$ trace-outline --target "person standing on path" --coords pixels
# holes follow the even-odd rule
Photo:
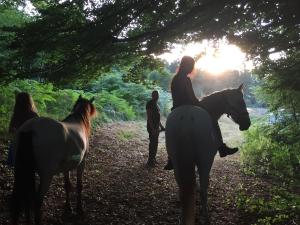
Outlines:
[[[161,124],[160,119],[160,110],[158,105],[157,104],[159,97],[159,93],[155,89],[152,93],[152,98],[151,100],[147,102],[146,106],[147,116],[147,130],[149,134],[149,154],[148,158],[147,165],[151,167],[154,167],[156,163],[156,157],[158,145],[159,132],[165,130],[164,126]]]

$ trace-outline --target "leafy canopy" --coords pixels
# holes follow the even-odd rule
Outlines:
[[[10,47],[19,53],[11,60],[10,65],[15,65],[16,71],[16,76],[27,77],[35,76],[41,78],[58,82],[63,82],[77,78],[89,79],[100,72],[109,69],[112,64],[126,67],[130,66],[132,62],[145,68],[153,65],[153,53],[158,54],[168,49],[171,43],[180,42],[200,41],[204,39],[216,39],[224,37],[242,47],[263,62],[271,52],[284,51],[292,51],[299,48],[299,14],[300,2],[296,0],[183,0],[174,1],[156,0],[151,1],[133,0],[129,1],[123,0],[67,0],[63,1],[55,0],[30,0],[36,10],[36,15],[32,16],[31,20],[20,27],[10,27],[10,31],[16,33],[16,37]],[[16,7],[25,1],[14,1],[4,0],[2,4],[8,7]],[[10,71],[4,68],[3,76],[10,76]],[[133,72],[128,67],[128,73]],[[135,73],[132,79],[139,74]]]

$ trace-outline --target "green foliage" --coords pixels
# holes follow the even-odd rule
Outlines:
[[[170,111],[172,107],[172,105],[171,94],[168,92],[164,91],[157,88],[157,90],[160,90],[159,93],[160,95],[158,104],[160,108],[161,115],[165,116],[166,117],[168,116],[171,111]]]
[[[170,91],[170,86],[173,75],[172,73],[167,70],[163,70],[161,71],[153,70],[155,71],[151,71],[148,76],[148,79],[154,83],[155,84],[159,86],[165,91]]]
[[[286,57],[273,61],[267,61],[257,72],[262,80],[262,85],[256,91],[256,96],[266,104],[272,113],[272,120],[261,124],[257,124],[251,128],[246,134],[246,142],[242,154],[242,162],[247,170],[256,173],[268,174],[274,176],[280,177],[281,179],[295,181],[300,184],[300,177],[299,173],[300,167],[300,103],[299,76],[298,70],[300,59],[299,54],[289,52]]]
[[[99,110],[103,113],[101,120],[104,122],[109,122],[117,120],[131,120],[135,118],[135,112],[126,100],[106,91],[103,91],[98,94],[96,94],[96,106],[98,105],[99,106]]]
[[[122,79],[122,73],[118,71],[112,71],[114,72],[104,74],[99,78],[89,83],[91,84],[87,85],[85,89],[90,91],[94,93],[104,91],[111,92],[118,89],[123,88],[124,88],[126,84],[125,83]]]
[[[300,119],[300,80],[299,71],[300,59],[299,54],[297,57],[295,56],[282,59],[277,62],[273,62],[260,68],[258,72],[261,77],[262,81],[261,87],[257,89],[257,97],[264,101],[267,105],[270,110],[274,112],[284,109],[287,113],[291,114],[293,119],[295,123],[299,123]],[[294,66],[290,66],[291,61]]]
[[[164,66],[162,62],[158,59],[148,56],[147,57],[143,56],[144,57],[140,57],[132,63],[131,62],[131,66],[126,73],[127,74],[123,77],[125,81],[130,82],[148,84],[148,76],[149,72],[154,71],[152,70],[164,71],[163,68]],[[160,76],[161,78],[164,76]]]
[[[136,133],[130,130],[120,130],[118,133],[118,138],[122,141],[131,141],[129,140],[133,139],[134,136],[137,135]]]
[[[216,39],[225,37],[262,60],[266,59],[271,52],[283,51],[298,47],[299,33],[299,17],[298,13],[299,1],[294,0],[288,1],[247,0],[242,2],[238,1],[215,0],[209,1],[202,0],[174,1],[104,1],[100,4],[97,0],[65,1],[54,0],[44,1],[27,0],[35,6],[36,14],[31,16],[31,20],[17,30],[13,48],[19,54],[12,59],[20,60],[17,69],[20,73],[6,74],[6,76],[24,77],[31,78],[33,74],[49,81],[64,82],[77,78],[93,78],[96,73],[115,64],[121,65],[125,67],[135,60],[136,61],[128,71],[131,80],[143,82],[142,78],[141,66],[151,68],[155,59],[152,54],[159,54],[171,47],[170,43],[180,42],[199,41],[206,39]],[[2,6],[16,8],[26,1],[18,1],[4,0]]]
[[[104,90],[98,93],[84,92],[79,90],[63,89],[58,89],[49,83],[42,83],[32,80],[17,80],[10,83],[6,86],[0,86],[0,93],[1,91],[0,100],[1,103],[0,108],[0,134],[5,135],[7,134],[9,122],[12,114],[16,92],[25,91],[31,94],[38,110],[39,115],[54,118],[60,120],[64,119],[71,111],[73,105],[80,94],[89,98],[93,96],[95,97],[95,105],[98,112],[98,116],[94,121],[94,127],[103,122],[109,122],[115,120],[131,120],[135,118],[135,112],[126,100]]]
[[[16,72],[18,65],[14,65],[18,63],[18,60],[14,61],[10,60],[13,55],[17,53],[10,46],[16,35],[16,32],[14,32],[14,28],[22,26],[28,19],[23,13],[14,8],[4,6],[0,4],[0,67],[1,83],[8,80],[12,80],[12,76],[16,75]]]
[[[254,124],[246,133],[245,138],[245,143],[243,146],[241,153],[241,160],[246,172],[251,173],[275,176],[286,182],[291,183],[295,182],[300,183],[300,176],[299,172],[300,166],[300,142],[299,138],[300,134],[300,127],[296,124],[286,124],[285,121],[281,121],[274,124],[261,123],[262,122]]]
[[[299,173],[300,167],[300,110],[299,67],[300,58],[296,51],[289,51],[285,56],[277,60],[266,60],[257,72],[262,81],[261,86],[256,89],[256,95],[260,100],[264,102],[272,113],[271,117],[271,121],[258,123],[249,130],[246,134],[246,142],[242,154],[242,161],[248,171],[276,176],[284,180],[290,180],[300,183],[300,177]]]
[[[150,86],[147,87],[140,83],[125,82],[123,79],[124,73],[117,69],[113,69],[110,73],[105,74],[98,79],[93,81],[89,84],[81,84],[85,91],[63,88],[56,88],[52,83],[39,82],[35,80],[18,80],[11,82],[6,86],[0,86],[0,90],[2,94],[0,98],[1,103],[0,108],[0,133],[4,134],[7,133],[7,129],[14,105],[15,92],[25,91],[31,94],[40,115],[49,117],[61,120],[67,116],[70,112],[74,103],[80,94],[89,98],[95,95],[95,105],[100,115],[94,121],[94,126],[104,122],[109,122],[119,120],[132,120],[138,118],[144,118],[146,114],[145,109],[146,102],[150,100],[152,90],[156,89],[160,91],[160,100],[159,102],[162,114],[167,115],[170,108],[170,94],[162,90],[158,87]]]
[[[300,53],[299,49],[294,49],[285,52],[281,52],[281,57],[275,60],[268,59],[264,61],[264,63],[257,71],[258,75],[265,81],[265,87],[268,89],[267,92],[271,89],[278,91],[289,91],[291,90],[300,92],[300,78],[299,74],[300,68]]]
[[[239,194],[236,198],[236,202],[237,206],[240,211],[245,217],[249,218],[249,224],[258,225],[277,225],[298,224],[300,221],[300,199],[299,195],[292,194],[285,190],[276,188],[271,190],[268,197],[263,197],[253,196],[249,197],[244,190],[239,190]]]
[[[52,118],[58,119],[61,120],[63,119],[71,112],[73,105],[77,99],[80,94],[85,95],[82,91],[78,91],[69,89],[59,89],[53,88],[51,92],[49,92],[49,100],[50,98],[54,99],[51,101],[47,101],[45,105],[45,110],[46,115]],[[41,95],[45,95],[45,93],[41,93]],[[37,107],[39,109],[40,109],[38,105]],[[35,96],[35,94],[32,95]]]
[[[0,133],[6,133],[8,129],[9,122],[13,111],[15,97],[15,93],[22,91],[26,91],[32,95],[40,114],[47,114],[47,104],[56,100],[51,94],[56,92],[53,92],[53,86],[50,84],[46,84],[44,85],[32,80],[18,80],[10,83],[6,86],[1,86],[0,89],[1,94],[0,97],[1,106],[0,109],[0,129],[1,129]],[[65,105],[63,108],[66,109]]]
[[[147,101],[151,100],[151,93],[153,89],[159,90],[160,94],[159,104],[163,115],[167,115],[171,106],[170,105],[170,94],[160,89],[160,87],[154,86],[148,88],[142,84],[138,83],[128,82],[123,81],[123,74],[119,72],[115,71],[112,73],[106,74],[86,87],[85,89],[93,93],[102,92],[100,91],[105,91],[121,99],[124,99],[131,106],[137,117],[145,117],[146,113],[145,106]]]
[[[124,87],[120,89],[114,90],[113,93],[117,96],[126,100],[133,108],[136,113],[140,116],[145,116],[145,105],[147,101],[151,98],[151,90],[147,89],[144,86],[132,83],[129,83]]]

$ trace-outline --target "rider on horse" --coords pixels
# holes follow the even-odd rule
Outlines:
[[[171,84],[171,90],[173,102],[173,106],[172,110],[180,106],[185,105],[192,105],[199,106],[205,109],[201,104],[195,95],[190,78],[187,76],[193,71],[195,62],[193,58],[188,56],[184,56],[181,61],[179,69],[177,73],[174,77]],[[225,156],[233,154],[238,151],[238,148],[229,148],[223,141],[221,131],[217,119],[212,117],[212,121],[215,133],[216,140],[220,157],[225,157]],[[169,170],[173,169],[172,163],[169,157],[166,167],[165,165],[165,170]],[[209,115],[211,113],[208,111]]]

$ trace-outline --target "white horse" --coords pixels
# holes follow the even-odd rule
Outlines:
[[[238,89],[230,89],[215,93],[204,98],[200,103],[201,107],[189,105],[182,106],[175,109],[171,112],[167,119],[166,126],[166,147],[169,155],[173,163],[175,176],[178,185],[182,211],[181,220],[182,225],[195,225],[195,185],[196,181],[195,174],[195,166],[198,170],[200,183],[201,214],[204,218],[204,223],[209,224],[207,204],[207,191],[209,183],[209,174],[217,151],[217,147],[211,118],[218,120],[224,114],[230,116],[239,126],[240,130],[244,130],[248,129],[251,123],[243,97],[242,90],[243,84]]]
[[[53,176],[61,172],[65,173],[66,203],[66,208],[70,207],[69,199],[70,183],[68,174],[70,170],[77,168],[77,190],[78,194],[77,201],[77,212],[82,213],[81,195],[82,185],[82,176],[84,168],[85,156],[88,149],[90,130],[90,120],[96,112],[94,105],[92,103],[94,99],[89,100],[79,97],[74,106],[71,114],[62,122],[48,118],[42,117],[32,119],[26,122],[18,131],[15,142],[16,155],[14,185],[12,197],[11,215],[13,224],[18,224],[19,215],[24,209],[27,217],[27,224],[30,224],[30,211],[34,207],[35,217],[35,224],[41,224],[41,208],[44,197],[50,186]],[[38,190],[35,190],[35,172],[39,175],[40,180]]]

